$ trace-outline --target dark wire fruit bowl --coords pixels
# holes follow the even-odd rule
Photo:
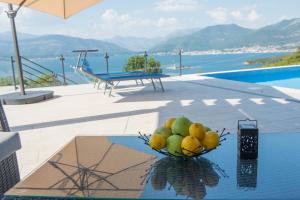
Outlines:
[[[139,134],[138,138],[144,141],[144,144],[148,146],[155,151],[166,156],[180,158],[196,158],[200,156],[204,155],[216,149],[218,147],[209,150],[205,149],[202,151],[198,153],[190,151],[186,149],[182,149],[194,154],[192,156],[188,156],[180,152],[175,152],[179,155],[174,155],[170,153],[166,150],[166,148],[159,150],[151,148],[149,142],[151,135],[149,135],[143,134],[139,132]],[[218,146],[221,146],[224,141],[226,140],[226,136],[230,134],[230,132],[226,132],[226,131],[225,127],[221,132],[217,131],[216,131],[219,135],[220,140]]]

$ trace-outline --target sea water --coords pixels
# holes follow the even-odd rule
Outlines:
[[[242,69],[251,68],[255,68],[259,65],[250,65],[246,64],[246,61],[259,58],[265,58],[275,56],[284,55],[287,53],[242,53],[238,54],[223,54],[201,55],[182,55],[183,74],[188,74],[201,73]],[[179,75],[179,56],[167,54],[162,55],[155,54],[148,57],[153,57],[161,62],[161,67],[164,73],[171,75]],[[85,77],[74,69],[75,64],[76,65],[77,58],[75,55],[70,57],[65,57],[65,70],[67,77],[78,82],[86,82]],[[109,62],[109,72],[119,72],[123,70],[123,67],[126,63],[129,57],[136,54],[122,54],[120,55],[110,55]],[[89,65],[95,73],[106,73],[106,62],[103,55],[97,54],[90,54],[87,58]],[[48,68],[57,73],[62,73],[61,63],[58,56],[54,58],[29,58],[31,59],[39,64]],[[11,76],[12,72],[11,66],[9,58],[0,58],[0,77]]]

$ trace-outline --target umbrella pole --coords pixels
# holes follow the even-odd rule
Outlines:
[[[13,41],[15,50],[16,62],[17,67],[19,75],[20,89],[21,96],[26,94],[25,91],[24,83],[23,74],[22,64],[20,55],[18,41],[17,36],[15,23],[16,11],[13,10],[13,8],[12,4],[8,4],[8,9],[9,9],[7,13],[8,17],[10,18],[11,26]]]

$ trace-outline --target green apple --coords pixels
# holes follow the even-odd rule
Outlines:
[[[161,135],[166,139],[170,136],[172,135],[171,129],[165,128],[164,127],[156,129],[155,134],[157,134]]]
[[[184,137],[188,135],[189,135],[189,128],[192,123],[188,118],[184,117],[179,117],[181,118],[178,118],[173,122],[172,127],[172,133],[176,135],[180,135]]]
[[[183,138],[182,136],[178,135],[173,135],[169,137],[168,136],[167,143],[167,151],[171,154],[176,156],[180,156],[182,154],[181,145]]]

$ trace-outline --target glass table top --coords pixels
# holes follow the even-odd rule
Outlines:
[[[217,150],[211,152],[196,160],[182,160],[166,157],[152,150],[136,137],[78,137],[73,140],[41,167],[5,194],[7,198],[16,197],[44,198],[51,197],[87,197],[96,199],[109,198],[172,199],[281,199],[300,199],[300,171],[300,159],[299,155],[300,149],[300,134],[259,134],[259,154],[257,160],[240,160],[237,155],[237,135],[231,134]]]

